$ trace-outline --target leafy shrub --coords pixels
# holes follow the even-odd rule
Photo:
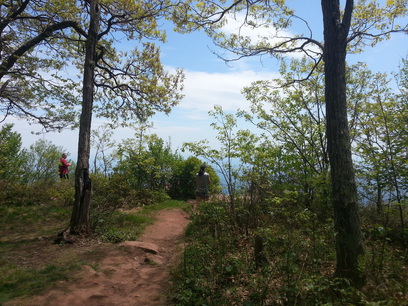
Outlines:
[[[408,272],[405,268],[407,258],[404,243],[394,235],[394,228],[374,223],[368,226],[371,219],[366,219],[366,259],[360,263],[365,267],[367,278],[367,286],[360,291],[350,287],[346,280],[333,278],[336,257],[335,253],[333,219],[322,219],[323,214],[318,214],[300,204],[296,205],[297,193],[289,193],[286,198],[276,199],[264,206],[264,216],[257,215],[263,220],[247,226],[242,220],[251,218],[250,214],[256,210],[246,210],[241,203],[232,214],[227,205],[222,203],[206,203],[201,205],[199,214],[194,216],[186,232],[187,244],[182,262],[174,274],[173,302],[177,305],[359,305],[403,305],[408,300]]]
[[[73,204],[74,193],[74,189],[71,181],[59,181],[46,186],[39,184],[26,185],[17,183],[11,183],[0,181],[0,201],[3,205],[24,206],[29,206],[49,204],[56,204],[65,206]]]

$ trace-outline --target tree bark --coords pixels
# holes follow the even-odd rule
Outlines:
[[[328,149],[331,171],[332,199],[334,210],[334,224],[336,235],[336,254],[337,258],[335,276],[350,280],[355,287],[361,287],[364,283],[364,275],[359,264],[360,257],[364,256],[364,249],[359,216],[358,215],[357,191],[351,151],[351,142],[348,123],[346,89],[346,63],[347,41],[353,7],[353,0],[347,0],[343,20],[340,11],[339,0],[321,0],[324,25],[324,51],[325,73],[325,88],[327,131]]]
[[[90,233],[90,208],[92,193],[92,182],[89,169],[91,125],[94,91],[94,78],[96,59],[96,48],[97,44],[100,19],[100,14],[98,4],[96,0],[90,0],[90,22],[86,44],[86,51],[84,67],[82,112],[80,119],[78,146],[78,156],[75,177],[75,201],[70,223],[70,233],[75,234]]]

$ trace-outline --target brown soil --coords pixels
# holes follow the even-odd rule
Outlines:
[[[97,269],[90,266],[85,266],[79,278],[70,282],[62,282],[54,289],[42,295],[27,299],[17,299],[9,302],[4,305],[38,305],[45,306],[84,305],[88,306],[97,305],[139,305],[143,306],[156,305],[167,305],[164,294],[169,285],[169,274],[172,267],[176,264],[183,246],[181,243],[185,228],[189,222],[189,215],[180,209],[168,209],[160,212],[155,223],[147,228],[138,241],[130,241],[122,243],[113,248],[105,249],[106,253],[97,260]]]

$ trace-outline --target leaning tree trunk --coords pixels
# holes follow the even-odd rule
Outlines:
[[[357,192],[351,149],[351,142],[348,123],[346,96],[346,53],[348,33],[350,26],[353,4],[352,0],[347,1],[343,19],[340,12],[339,0],[321,0],[324,23],[324,39],[325,87],[327,130],[328,149],[331,171],[332,197],[334,209],[334,225],[336,233],[336,252],[337,258],[335,276],[348,279],[357,287],[364,285],[364,275],[359,264],[360,257],[364,254],[363,241],[358,213]]]
[[[80,121],[78,145],[78,157],[75,176],[75,201],[71,218],[70,227],[70,234],[88,233],[90,230],[90,209],[92,189],[92,183],[89,170],[91,123],[92,115],[94,87],[94,75],[96,59],[96,48],[98,37],[100,14],[96,0],[90,0],[90,22],[86,44],[86,50],[83,81],[83,92],[82,111]]]

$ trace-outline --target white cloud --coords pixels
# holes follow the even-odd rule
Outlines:
[[[221,105],[225,111],[229,112],[248,108],[248,103],[240,92],[244,87],[249,85],[254,81],[277,78],[279,74],[270,72],[265,72],[245,71],[225,73],[212,73],[192,71],[186,71],[185,91],[185,97],[177,108],[189,111],[189,117],[197,119],[201,117],[207,117],[207,112],[213,109],[214,105]]]
[[[207,113],[214,108],[214,105],[220,105],[226,113],[234,113],[239,109],[249,109],[249,103],[241,93],[241,91],[245,86],[249,86],[252,82],[260,80],[270,80],[278,77],[278,73],[259,71],[235,71],[223,73],[214,73],[199,71],[186,71],[185,89],[184,90],[185,97],[178,106],[173,109],[171,113],[167,116],[160,114],[156,115],[152,120],[155,127],[148,132],[158,134],[164,140],[171,139],[173,149],[181,147],[183,142],[192,142],[207,139],[209,139],[212,145],[217,146],[217,142],[215,139],[216,133],[210,125],[214,120]]]

